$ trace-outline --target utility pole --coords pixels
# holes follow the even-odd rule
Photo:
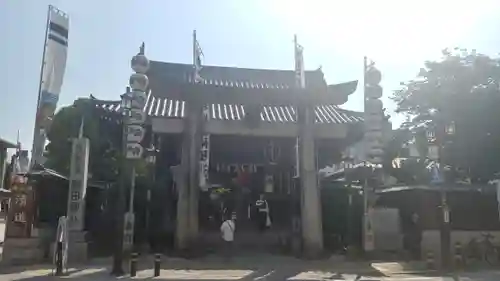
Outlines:
[[[447,200],[447,194],[445,189],[445,185],[441,185],[440,190],[440,195],[441,203],[440,207],[442,215],[440,231],[441,257],[441,262],[442,268],[446,270],[450,268],[451,258],[451,235],[450,216],[450,212]],[[447,130],[447,126],[443,120],[442,116],[438,116],[438,121],[436,133],[436,141],[438,148],[437,150],[438,154],[437,160],[439,164],[438,175],[441,178],[444,165],[443,160],[443,147],[444,147]]]

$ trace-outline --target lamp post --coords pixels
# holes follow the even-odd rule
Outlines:
[[[348,206],[346,214],[347,223],[347,227],[344,241],[342,241],[346,250],[346,254],[349,255],[350,253],[349,249],[353,247],[353,242],[354,240],[352,236],[354,232],[353,229],[353,220],[352,222],[353,214],[353,194],[352,177],[351,173],[353,172],[354,161],[349,154],[343,161],[346,183],[347,181]]]
[[[446,142],[446,137],[455,134],[455,126],[454,122],[446,123],[441,116],[437,116],[437,127],[434,135],[430,134],[430,137],[435,139],[435,143],[433,146],[429,146],[429,152],[428,154],[429,158],[437,162],[437,165],[434,169],[432,177],[431,184],[441,185],[440,190],[439,188],[441,205],[440,203],[441,218],[440,237],[441,264],[443,269],[449,269],[451,264],[451,236],[450,213],[445,186],[443,184],[442,172],[444,167],[443,158],[443,148]],[[429,131],[428,136],[429,138]]]
[[[364,57],[364,96],[365,118],[364,122],[365,128],[364,140],[366,145],[366,159],[370,164],[370,166],[381,166],[383,161],[384,132],[383,134],[385,119],[382,99],[383,93],[383,89],[380,85],[382,78],[382,74],[374,65],[374,63],[368,63],[367,57]],[[375,249],[374,234],[371,221],[370,212],[373,206],[373,195],[368,186],[368,178],[373,176],[373,167],[363,167],[363,181],[364,179],[363,188],[364,205],[363,228],[363,248],[365,252],[370,252]]]
[[[133,214],[127,213],[126,228],[124,229],[125,217],[124,219],[125,199],[126,171],[126,164],[129,160],[133,168],[136,161],[142,159],[144,150],[142,143],[145,133],[144,123],[146,119],[146,114],[143,109],[146,103],[146,93],[149,84],[149,80],[146,74],[149,68],[149,61],[145,55],[145,43],[141,44],[138,54],[132,57],[131,62],[131,67],[134,72],[129,79],[129,86],[126,92],[122,97],[121,110],[123,114],[123,123],[122,149],[123,153],[122,168],[120,172],[120,184],[117,208],[117,239],[112,273],[116,275],[123,274],[122,264],[123,260],[123,254],[124,238],[126,238],[127,246],[131,246],[133,239]],[[132,174],[134,173],[134,169],[132,169]]]
[[[126,203],[125,190],[127,170],[126,160],[127,142],[127,121],[130,114],[132,99],[130,88],[127,86],[125,94],[121,95],[121,104],[120,104],[122,116],[122,155],[120,165],[121,165],[120,169],[119,180],[118,195],[116,207],[116,235],[115,240],[116,242],[114,252],[112,274],[117,276],[124,275],[123,266],[123,249],[124,215],[125,207]]]

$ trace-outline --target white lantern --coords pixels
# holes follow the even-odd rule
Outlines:
[[[149,69],[150,65],[150,63],[146,56],[142,54],[137,54],[139,55],[134,56],[131,61],[131,69],[137,73],[145,74]]]
[[[383,124],[380,121],[372,119],[367,119],[369,120],[365,120],[365,130],[370,131],[382,131]]]
[[[148,78],[145,74],[139,73],[135,73],[131,75],[129,80],[129,84],[133,91],[138,91],[145,92],[149,84],[149,82]]]
[[[373,85],[375,86],[366,87],[365,92],[365,97],[372,99],[379,99],[381,98],[383,94],[383,90],[381,86],[379,85]]]
[[[367,161],[373,164],[381,164],[383,163],[383,159],[382,158],[378,156],[373,156],[375,157],[368,157]]]
[[[365,81],[364,81],[366,85],[370,85],[370,86],[374,85],[378,85],[381,81],[382,75],[381,77],[381,72],[376,68],[373,66],[371,66],[366,69],[365,76]]]
[[[129,159],[141,159],[144,151],[144,149],[140,144],[136,143],[127,143],[126,158]]]
[[[130,142],[140,143],[143,139],[145,135],[145,129],[140,125],[128,125],[127,128],[127,141]]]
[[[367,131],[365,134],[366,139],[368,140],[372,140],[374,139],[379,140],[383,138],[383,135],[382,131]]]
[[[131,93],[131,104],[132,108],[143,109],[146,103],[147,99],[145,92],[139,91],[135,91]]]
[[[373,157],[378,156],[376,157],[381,156],[385,153],[384,152],[383,149],[377,147],[373,147],[368,150],[368,154]]]
[[[381,124],[384,120],[384,116],[383,118],[382,114],[367,114],[365,117],[365,121],[369,124],[373,123],[377,123]]]
[[[144,123],[146,120],[146,113],[142,110],[144,109],[136,108],[132,108],[130,111],[130,116],[128,120],[128,123],[131,124],[144,124]]]
[[[383,112],[383,103],[381,100],[377,99],[367,99],[365,102],[365,112],[369,114],[375,114]]]

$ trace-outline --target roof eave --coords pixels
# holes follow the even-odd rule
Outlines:
[[[358,80],[355,80],[347,82],[338,84],[327,85],[327,93],[331,95],[336,95],[339,99],[342,102],[338,104],[343,104],[347,102],[348,100],[349,95],[353,94],[356,90],[358,85]]]
[[[16,148],[18,146],[12,142],[6,140],[2,138],[0,138],[0,146],[6,149],[12,148]]]

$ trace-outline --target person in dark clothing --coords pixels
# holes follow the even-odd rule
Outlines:
[[[405,247],[410,253],[412,259],[416,260],[420,259],[421,253],[420,254],[421,248],[422,232],[420,224],[420,219],[418,213],[412,213],[405,236]]]

